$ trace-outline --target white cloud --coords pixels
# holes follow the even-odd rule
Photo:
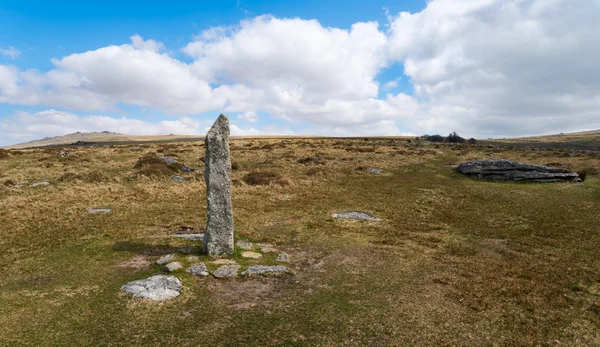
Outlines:
[[[132,41],[132,45],[135,49],[152,51],[155,52],[159,52],[164,50],[165,48],[164,44],[162,42],[158,42],[154,40],[148,39],[150,40],[144,40],[141,36],[136,34],[130,37],[131,41]]]
[[[392,89],[398,87],[399,84],[397,80],[393,80],[385,83],[382,87],[383,90],[387,90]]]
[[[476,0],[438,0],[429,2],[426,9],[416,14],[401,13],[393,19],[389,34],[389,47],[390,57],[404,62],[406,72],[410,77],[418,96],[430,107],[427,119],[420,124],[421,128],[435,130],[465,129],[465,132],[482,136],[496,134],[530,134],[594,128],[600,127],[600,118],[597,111],[600,107],[600,70],[594,67],[600,59],[600,50],[594,42],[600,42],[600,33],[597,29],[597,18],[600,14],[600,2],[585,0],[530,0],[526,1]]]
[[[11,47],[4,49],[5,48],[0,48],[0,55],[3,55],[7,56],[12,59],[16,59],[21,53],[19,50],[14,47],[11,46]]]
[[[258,16],[231,27],[216,27],[202,32],[182,49],[194,60],[189,64],[170,56],[163,43],[133,35],[130,44],[104,47],[53,60],[54,68],[48,71],[23,70],[0,64],[0,102],[24,105],[40,105],[87,111],[114,110],[121,103],[145,107],[180,116],[209,112],[241,113],[238,120],[253,121],[260,112],[321,133],[362,134],[442,133],[456,131],[466,136],[515,135],[600,128],[600,71],[596,67],[600,52],[596,44],[600,39],[596,23],[600,8],[599,0],[431,0],[422,12],[388,15],[390,24],[383,30],[374,22],[355,23],[347,30],[323,27],[318,21]],[[379,94],[397,87],[399,77],[384,74],[385,68],[401,63],[415,90],[415,96],[403,94]],[[379,78],[387,80],[379,89]],[[239,129],[251,134],[254,128]]]
[[[243,121],[252,122],[256,122],[259,120],[258,115],[256,112],[252,111],[247,111],[237,116],[238,119]]]

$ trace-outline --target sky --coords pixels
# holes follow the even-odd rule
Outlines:
[[[130,1],[51,1],[3,0],[0,4],[0,146],[76,132],[109,131],[132,135],[156,135],[160,134],[203,135],[221,112],[230,118],[232,135],[297,135],[344,136],[447,134],[454,131],[467,138],[509,137],[600,129],[600,31],[597,23],[600,16],[600,0],[364,0],[324,1],[312,0]]]

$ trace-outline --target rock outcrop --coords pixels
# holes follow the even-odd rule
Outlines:
[[[457,169],[458,172],[473,178],[500,181],[523,181],[547,183],[552,182],[580,182],[579,174],[560,168],[555,168],[547,166],[536,165],[513,161],[505,160],[481,160],[467,162],[460,164]]]

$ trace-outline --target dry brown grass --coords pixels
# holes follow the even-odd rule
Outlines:
[[[75,157],[59,158],[55,151],[25,150],[0,162],[0,180],[12,183],[0,188],[0,345],[351,345],[600,345],[600,308],[598,279],[600,238],[598,233],[600,200],[599,159],[592,153],[562,148],[528,150],[515,144],[457,146],[409,143],[386,139],[269,139],[231,140],[231,153],[241,168],[232,172],[236,238],[272,244],[292,255],[293,277],[278,279],[220,281],[198,279],[186,273],[177,273],[186,288],[178,299],[157,305],[132,300],[118,291],[125,282],[161,273],[153,263],[160,255],[200,244],[169,237],[186,225],[197,231],[204,229],[206,200],[200,159],[204,154],[203,142],[67,148]],[[589,170],[585,184],[518,184],[481,182],[463,178],[445,165],[492,157],[501,158]],[[199,168],[198,172],[181,174],[187,182],[175,185],[166,178],[149,179],[137,172],[154,158],[133,169],[140,157],[155,157],[161,147],[164,153],[176,153],[179,161]],[[269,172],[294,184],[254,186],[244,182],[245,175]],[[361,210],[383,219],[379,223],[331,219],[333,212]],[[112,207],[110,215],[87,215],[88,207]],[[324,165],[306,165],[296,160],[316,156],[325,160]],[[356,174],[369,166],[383,169],[386,175]],[[49,186],[30,189],[29,183],[48,180]],[[274,262],[275,253],[264,257],[266,262]],[[363,152],[345,148],[373,148]]]

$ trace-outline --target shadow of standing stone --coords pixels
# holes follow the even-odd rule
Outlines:
[[[203,249],[204,253],[211,256],[230,254],[234,253],[234,226],[231,197],[231,168],[229,142],[230,127],[228,118],[221,114],[210,129],[205,139],[206,154],[205,159],[205,172],[207,204],[207,223]]]

